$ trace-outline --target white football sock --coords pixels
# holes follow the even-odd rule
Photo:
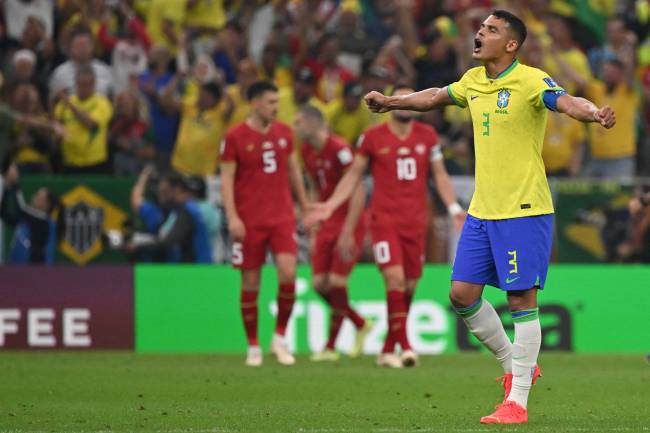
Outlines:
[[[456,308],[457,313],[461,316],[470,331],[475,336],[494,354],[499,362],[502,366],[505,373],[510,373],[512,370],[512,344],[506,334],[501,321],[498,315],[491,304],[486,300],[480,299],[469,307],[461,308]]]
[[[512,365],[513,377],[512,390],[507,400],[513,401],[525,408],[527,407],[527,401],[532,384],[532,380],[541,344],[541,328],[538,315],[538,308],[521,311],[512,312],[515,329],[515,334],[512,355]]]

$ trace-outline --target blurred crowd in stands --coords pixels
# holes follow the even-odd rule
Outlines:
[[[586,2],[549,0],[514,1],[480,0],[280,0],[270,1],[230,0],[1,0],[0,16],[0,61],[2,77],[0,91],[0,140],[3,152],[14,151],[21,172],[137,174],[147,162],[188,175],[212,175],[218,171],[218,147],[225,130],[247,116],[246,87],[259,78],[271,79],[282,89],[280,120],[291,124],[296,108],[308,102],[323,109],[333,130],[352,142],[369,126],[382,120],[370,114],[361,103],[363,95],[370,90],[388,91],[393,83],[410,83],[418,89],[449,84],[471,65],[471,45],[477,25],[494,7],[505,7],[523,16],[531,32],[521,54],[522,62],[543,68],[571,93],[589,97],[599,104],[610,104],[617,112],[618,126],[610,131],[587,127],[551,114],[543,156],[549,173],[558,176],[629,176],[648,173],[650,166],[646,131],[650,114],[650,5],[644,0]],[[423,120],[436,126],[441,134],[451,174],[472,174],[472,135],[466,112],[451,108],[423,115]]]
[[[495,8],[509,9],[525,19],[530,34],[520,54],[521,62],[544,69],[572,94],[585,96],[616,111],[618,122],[615,129],[593,128],[550,113],[543,156],[549,175],[627,178],[650,175],[650,1],[640,0],[604,0],[597,2],[570,0],[239,0],[0,0],[0,155],[10,155],[23,176],[38,173],[139,175],[145,166],[153,165],[160,174],[171,170],[185,176],[210,176],[218,173],[220,141],[228,128],[244,120],[248,112],[246,89],[258,79],[272,79],[280,89],[279,120],[291,124],[295,113],[305,103],[322,109],[332,130],[353,144],[364,130],[386,118],[367,111],[362,97],[371,90],[386,92],[396,83],[411,84],[417,89],[443,86],[458,79],[472,64],[473,38],[479,23]],[[449,107],[443,111],[424,113],[421,118],[439,131],[449,173],[453,175],[473,175],[473,138],[467,110]],[[183,190],[189,186],[172,178],[166,179]],[[646,206],[635,206],[635,215],[645,215]]]

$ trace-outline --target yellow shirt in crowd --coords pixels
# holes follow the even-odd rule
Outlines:
[[[224,106],[221,102],[211,109],[200,113],[196,103],[189,104],[184,103],[182,107],[182,118],[171,162],[174,169],[185,175],[191,175],[206,176],[215,174],[217,169],[220,143],[225,132]]]
[[[278,93],[279,103],[278,114],[277,116],[278,120],[289,125],[292,125],[298,111],[300,110],[301,106],[297,104],[294,98],[293,86],[285,86],[287,87],[280,88]],[[327,107],[328,106],[316,97],[311,97],[307,102],[307,104],[319,109],[325,116]]]
[[[565,51],[559,51],[558,56],[579,75],[587,79],[591,79],[592,75],[588,60],[583,52],[576,48]],[[559,64],[555,60],[552,55],[546,54],[544,58],[544,70],[552,77],[565,77]],[[566,77],[563,81],[558,83],[569,93],[574,95],[577,90],[577,84]],[[548,48],[553,50],[553,47]]]
[[[147,8],[146,21],[146,28],[148,33],[152,40],[154,45],[165,47],[173,54],[177,53],[177,45],[169,40],[165,35],[163,28],[163,23],[167,20],[173,23],[174,33],[180,36],[182,29],[182,25],[185,20],[186,4],[186,0],[151,0]]]
[[[614,128],[606,129],[595,123],[589,125],[591,156],[598,159],[613,159],[634,156],[636,152],[636,119],[640,102],[639,95],[626,84],[621,84],[610,93],[608,93],[605,84],[594,79],[586,89],[586,96],[600,107],[608,105],[615,111],[617,124]]]
[[[226,24],[226,14],[223,5],[223,0],[200,0],[196,6],[186,11],[186,19],[185,24],[194,27],[205,27],[215,29],[220,29]]]
[[[245,96],[241,96],[240,87],[236,84],[226,87],[226,92],[233,102],[233,111],[226,127],[228,129],[246,120],[250,112],[250,105]]]
[[[107,137],[108,127],[113,113],[112,104],[107,98],[99,94],[95,95],[81,102],[76,95],[70,96],[70,103],[82,111],[88,114],[91,119],[99,125],[96,129],[89,129],[80,122],[72,111],[61,102],[56,105],[53,116],[62,123],[65,130],[62,145],[63,163],[68,166],[81,167],[95,165],[105,162],[108,156],[107,147]]]
[[[260,79],[272,81],[274,84],[280,88],[287,86],[291,86],[293,82],[293,77],[290,69],[282,66],[277,66],[273,73],[273,77],[267,75],[263,69],[260,72]]]
[[[362,102],[355,111],[351,112],[345,110],[342,99],[338,99],[331,104],[326,113],[328,122],[333,132],[337,135],[344,138],[348,143],[355,145],[360,135],[368,128],[372,125],[372,114]]]
[[[543,150],[543,157],[547,172],[556,172],[562,170],[569,170],[574,154],[586,137],[585,125],[565,115],[557,113],[548,113],[547,126]]]

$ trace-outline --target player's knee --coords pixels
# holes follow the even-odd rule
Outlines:
[[[241,283],[242,289],[243,291],[256,292],[258,292],[260,287],[260,283],[259,279],[251,278],[247,278],[249,279],[242,279],[242,285]]]
[[[392,276],[387,276],[385,280],[386,288],[389,291],[405,291],[406,286],[404,278],[400,276],[394,276],[390,275]]]
[[[281,266],[283,267],[278,266],[277,269],[278,275],[278,279],[280,283],[289,283],[295,281],[296,273],[295,266]]]
[[[537,304],[536,297],[536,289],[528,289],[530,290],[514,291],[508,293],[508,302],[510,311],[518,311],[528,309],[535,308]]]
[[[476,300],[472,299],[472,294],[467,292],[456,286],[452,286],[449,295],[450,300],[453,306],[458,307],[465,307],[470,305]]]

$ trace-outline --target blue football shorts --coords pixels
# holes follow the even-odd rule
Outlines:
[[[451,280],[477,284],[487,284],[507,291],[526,290],[534,287],[543,288],[547,274],[552,246],[553,230],[553,214],[497,220],[484,220],[468,215],[461,234],[452,271]]]

